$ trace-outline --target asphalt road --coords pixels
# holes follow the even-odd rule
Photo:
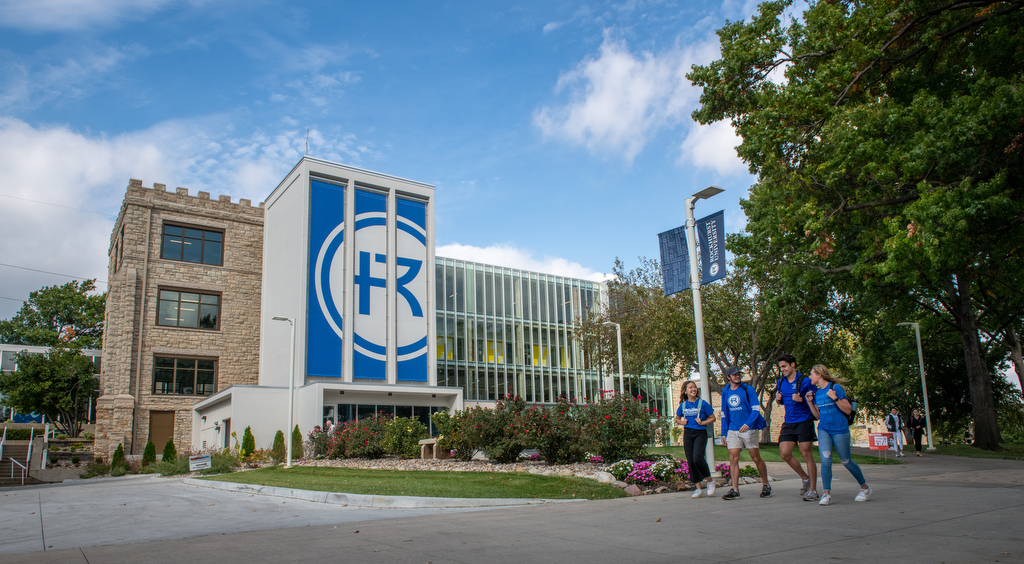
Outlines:
[[[607,562],[819,562],[824,561],[929,562],[1024,562],[1024,462],[928,456],[897,466],[863,466],[875,494],[866,504],[852,501],[858,487],[843,467],[836,468],[832,507],[800,501],[796,476],[782,464],[770,464],[770,472],[777,477],[772,498],[760,499],[758,486],[743,486],[741,500],[692,499],[685,493],[612,500],[482,510],[360,509],[195,488],[174,481],[148,479],[44,488],[15,488],[0,494],[0,563],[89,563],[214,561],[220,564],[280,561],[386,563],[399,562],[546,562],[593,564]],[[33,499],[42,518],[31,513]]]

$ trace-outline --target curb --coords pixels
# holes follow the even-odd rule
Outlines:
[[[251,494],[297,499],[313,502],[372,508],[473,508],[538,505],[554,503],[588,501],[583,499],[576,500],[521,498],[456,498],[370,495],[304,490],[190,478],[186,478],[182,482],[187,485]]]

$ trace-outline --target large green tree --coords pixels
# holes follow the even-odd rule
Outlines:
[[[922,0],[812,1],[802,15],[787,18],[791,0],[764,2],[751,22],[731,22],[718,31],[723,57],[707,66],[695,67],[688,77],[703,89],[700,107],[693,115],[701,124],[729,119],[743,140],[737,151],[759,178],[743,205],[748,218],[747,232],[732,247],[751,268],[777,270],[786,278],[785,291],[796,294],[825,285],[834,289],[836,302],[857,301],[868,294],[907,301],[941,319],[958,333],[964,358],[977,446],[997,450],[1000,440],[992,381],[981,338],[983,326],[998,328],[1021,316],[1021,310],[982,311],[979,292],[1005,293],[1019,287],[1023,276],[1019,258],[1024,248],[1024,48],[1024,1],[939,2]]]
[[[77,438],[81,430],[82,423],[88,416],[89,399],[98,387],[95,366],[91,358],[81,355],[79,346],[58,344],[43,354],[22,352],[16,356],[17,370],[0,375],[0,392],[5,398],[5,404],[21,413],[39,413],[44,415],[64,433]]]
[[[74,281],[58,286],[44,287],[32,293],[19,311],[9,320],[0,320],[0,342],[15,344],[41,346],[53,346],[62,343],[72,343],[83,348],[101,349],[104,318],[105,294],[88,295],[95,290],[95,280],[86,280],[81,282]]]

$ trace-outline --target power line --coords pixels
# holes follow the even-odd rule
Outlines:
[[[80,277],[59,273],[14,265],[4,263],[0,263],[0,266],[4,266],[12,268],[36,272],[54,275],[79,280],[90,280],[91,278]],[[96,279],[96,282],[106,284],[108,281]]]
[[[20,302],[24,303],[26,300],[19,299],[0,296],[0,299],[4,299],[14,301]]]
[[[77,211],[99,215],[103,217],[112,217],[114,214],[105,213],[62,205],[15,196],[4,194],[0,194],[0,196],[14,199],[29,202],[52,206]]]

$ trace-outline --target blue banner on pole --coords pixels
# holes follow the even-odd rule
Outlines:
[[[664,295],[669,296],[690,288],[689,257],[685,225],[659,234],[659,241],[664,291]]]
[[[724,211],[720,211],[696,221],[695,227],[697,234],[701,268],[702,273],[701,284],[707,284],[726,276],[725,239]]]

